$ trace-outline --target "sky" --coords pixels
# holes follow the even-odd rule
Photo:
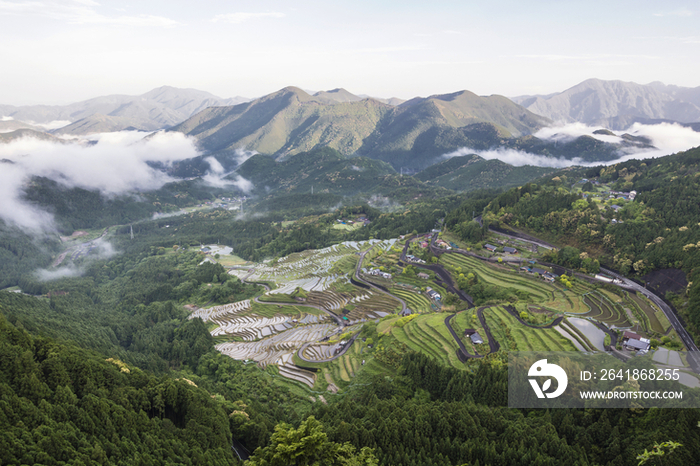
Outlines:
[[[588,78],[616,79],[644,84],[654,81],[691,87],[700,86],[700,4],[696,1],[543,1],[537,0],[489,1],[387,1],[365,0],[225,1],[143,0],[136,2],[100,0],[0,0],[0,105],[65,104],[107,94],[139,95],[162,85],[205,90],[221,97],[258,97],[291,85],[314,91],[342,87],[354,93],[382,97],[412,98],[467,89],[481,95],[501,94],[508,96],[560,92]]]

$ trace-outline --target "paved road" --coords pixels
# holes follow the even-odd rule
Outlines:
[[[642,294],[648,298],[662,310],[690,353],[688,355],[688,361],[695,372],[700,372],[700,356],[698,348],[694,341],[678,318],[673,309],[654,293],[646,288],[631,280],[610,270],[601,267],[601,271],[622,281],[622,284],[615,285],[623,288],[630,289]],[[551,249],[553,245],[536,240],[532,241],[533,237],[517,232],[518,236],[509,235],[490,229],[493,233],[511,238],[523,240],[537,245],[543,247]]]
[[[552,328],[560,324],[564,317],[563,316],[557,317],[554,321],[549,324],[542,326],[529,323],[523,320],[518,313],[516,309],[512,306],[504,306],[505,309],[522,324],[526,326],[531,328],[542,329],[547,329]]]
[[[422,264],[409,261],[406,256],[410,241],[407,241],[401,253],[400,260],[407,264],[428,270],[431,270],[439,276],[444,286],[448,291],[457,295],[460,299],[469,303],[469,307],[474,307],[473,298],[457,287],[451,276],[444,268],[444,267],[438,264]],[[437,233],[435,233],[431,241],[435,240]],[[440,251],[440,255],[444,251],[439,248],[435,248]],[[431,252],[433,247],[431,246]]]
[[[405,311],[408,308],[404,300],[381,289],[375,285],[370,282],[366,281],[360,277],[360,273],[362,266],[363,261],[365,256],[374,246],[373,246],[365,251],[360,253],[360,258],[356,267],[355,276],[355,280],[368,286],[375,290],[392,298],[399,301],[402,306],[401,312]]]
[[[463,357],[459,359],[461,360],[464,358],[480,358],[484,356],[480,355],[476,355],[469,353],[464,344],[458,336],[450,324],[450,320],[458,314],[451,314],[445,318],[445,324],[449,332],[451,333],[459,348],[458,355],[460,351]]]
[[[485,305],[477,310],[477,316],[484,331],[490,348],[489,353],[495,353],[500,349],[500,345],[493,336],[488,325],[485,321],[483,314],[484,311],[490,307]],[[445,324],[453,337],[466,358],[480,358],[484,357],[483,355],[473,354],[469,353],[461,340],[449,322],[458,314],[453,314],[445,318]]]
[[[700,371],[700,356],[698,348],[694,341],[678,318],[672,308],[653,292],[633,281],[610,270],[601,267],[601,271],[605,273],[621,280],[623,284],[618,286],[634,290],[642,294],[648,298],[662,310],[690,353],[688,355],[688,360],[696,372]]]

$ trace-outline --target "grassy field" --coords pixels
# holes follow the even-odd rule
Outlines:
[[[217,259],[215,259],[218,263],[225,267],[229,267],[241,265],[249,262],[236,255],[229,254],[227,255],[222,255]]]
[[[363,227],[363,223],[357,222],[358,223],[348,224],[341,224],[336,222],[333,226],[332,228],[334,229],[346,231],[353,231]]]

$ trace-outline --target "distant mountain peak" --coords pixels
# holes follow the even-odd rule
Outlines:
[[[603,80],[596,78],[590,78],[564,91],[546,96],[520,96],[512,100],[522,105],[532,112],[562,123],[582,122],[588,124],[606,126],[616,130],[624,130],[634,122],[651,123],[662,121],[674,121],[685,123],[700,121],[700,88],[686,88],[655,82],[646,85],[618,80]]]

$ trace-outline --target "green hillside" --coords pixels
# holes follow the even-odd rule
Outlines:
[[[21,128],[5,133],[0,133],[0,143],[7,143],[24,138],[31,138],[60,143],[66,143],[48,133],[42,131],[26,128]]]
[[[251,102],[230,107],[215,107],[207,109],[172,129],[198,138],[202,148],[208,151],[216,151],[240,147],[279,157],[307,151],[317,147],[328,147],[336,149],[345,154],[354,153],[361,147],[363,140],[373,132],[380,119],[394,107],[370,99],[354,102],[331,103],[322,97],[316,98],[297,88],[287,87],[277,92]]]
[[[171,129],[196,137],[204,150],[215,152],[227,149],[244,148],[280,158],[320,147],[331,147],[347,155],[356,154],[389,161],[395,166],[403,165],[423,167],[429,165],[431,159],[443,153],[466,145],[485,149],[515,135],[528,134],[544,126],[549,121],[531,113],[509,100],[500,96],[480,97],[467,91],[412,100],[396,107],[385,104],[373,99],[338,101],[329,98],[324,94],[312,96],[297,88],[289,87],[251,102],[231,107],[216,107],[207,109]]]
[[[553,168],[528,166],[516,167],[496,159],[486,160],[474,154],[472,155],[454,157],[435,164],[417,174],[415,178],[425,182],[430,185],[437,186],[457,191],[469,191],[484,188],[499,188],[517,186],[524,184],[545,174],[555,171]]]
[[[237,173],[253,182],[259,192],[280,191],[291,193],[310,192],[312,187],[316,193],[354,194],[367,191],[382,181],[383,177],[395,173],[394,169],[387,163],[363,157],[348,158],[333,148],[321,148],[295,155],[278,162],[268,156],[260,154],[253,156],[241,165]]]
[[[532,183],[505,192],[493,199],[483,210],[484,223],[503,228],[518,228],[561,246],[571,246],[560,250],[564,252],[548,259],[573,268],[586,268],[586,260],[598,259],[602,265],[639,280],[655,282],[658,274],[684,277],[685,282],[678,278],[656,290],[671,300],[685,319],[692,334],[700,336],[700,222],[700,186],[698,182],[700,170],[700,147],[688,151],[655,159],[633,160],[609,166],[560,170]],[[471,204],[448,214],[445,221],[448,228],[465,230],[474,210],[482,209]],[[621,193],[637,192],[634,199],[624,198]]]
[[[230,107],[211,107],[172,128],[199,139],[200,148],[210,154],[221,154],[238,149],[253,150],[279,160],[289,156],[323,147],[330,147],[345,155],[359,155],[388,162],[395,168],[423,169],[438,161],[444,154],[466,147],[476,151],[503,147],[556,158],[579,159],[583,161],[603,161],[617,158],[621,149],[638,149],[652,147],[647,140],[627,136],[619,143],[607,143],[586,135],[571,139],[543,140],[532,135],[551,122],[531,112],[502,96],[478,96],[468,91],[413,99],[394,107],[371,98],[361,99],[341,89],[311,95],[296,87],[288,87],[250,102]]]

